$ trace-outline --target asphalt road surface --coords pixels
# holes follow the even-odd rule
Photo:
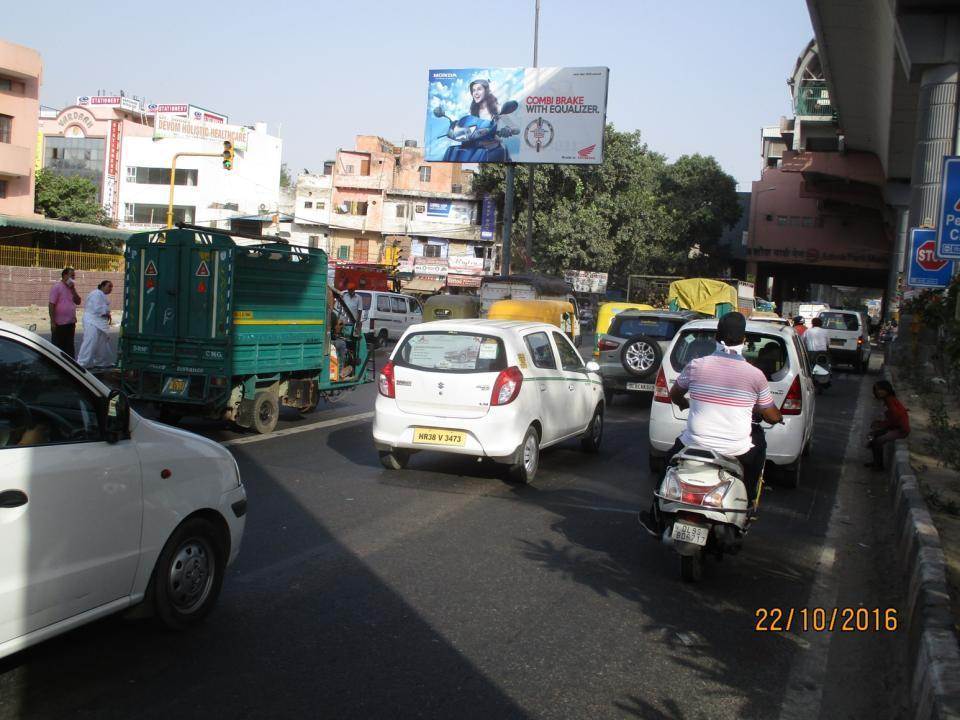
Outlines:
[[[902,691],[895,661],[903,651],[902,633],[755,632],[758,608],[803,608],[815,604],[899,608],[884,481],[861,468],[865,450],[843,459],[872,378],[840,373],[829,393],[819,398],[814,450],[797,491],[772,485],[764,497],[762,514],[740,555],[710,564],[705,579],[695,586],[680,581],[677,556],[639,533],[635,511],[648,504],[652,485],[646,469],[649,400],[620,398],[608,412],[602,452],[584,455],[575,442],[544,452],[536,483],[526,488],[505,483],[496,466],[421,452],[403,472],[382,469],[369,437],[374,388],[371,384],[308,416],[284,415],[278,435],[267,439],[225,430],[215,423],[185,422],[184,426],[228,443],[238,460],[249,498],[248,522],[239,560],[229,571],[218,607],[200,627],[183,635],[160,630],[147,620],[109,618],[0,661],[0,718],[294,718],[898,718]]]

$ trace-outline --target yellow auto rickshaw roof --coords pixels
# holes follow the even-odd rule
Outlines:
[[[736,309],[738,305],[738,295],[735,287],[723,281],[705,278],[691,278],[672,282],[669,287],[668,302],[676,300],[679,307],[712,315],[714,314],[716,305],[726,303]]]
[[[491,304],[487,315],[487,319],[537,321],[555,325],[557,320],[565,313],[573,313],[573,304],[567,301],[553,300],[500,300]]]

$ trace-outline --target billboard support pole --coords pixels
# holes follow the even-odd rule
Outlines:
[[[534,186],[535,170],[535,165],[532,164],[528,166],[529,177],[528,180],[528,210],[527,225],[525,243],[526,264],[529,269],[533,265],[533,216],[535,201],[535,190]],[[535,15],[534,32],[533,55],[533,68],[538,67],[538,42],[539,36],[540,0],[535,0]]]
[[[511,239],[513,219],[515,174],[515,167],[514,163],[508,163],[506,167],[504,208],[502,237],[502,247],[501,274],[505,276],[510,275],[511,253]]]

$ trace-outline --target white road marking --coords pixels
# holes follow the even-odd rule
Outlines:
[[[370,411],[331,419],[275,431],[265,435],[256,435],[224,441],[219,444],[229,446],[253,443],[296,434],[337,426],[364,420],[368,420],[374,416],[374,412]]]

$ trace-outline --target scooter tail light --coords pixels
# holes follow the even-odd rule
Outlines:
[[[658,372],[654,389],[654,399],[656,402],[667,403],[671,402],[669,389],[663,368],[661,367]]]
[[[703,497],[703,505],[717,508],[722,507],[723,502],[732,485],[729,481],[726,481],[717,486]]]
[[[781,413],[784,415],[800,415],[802,412],[802,394],[799,375],[794,378],[781,407]]]
[[[381,370],[378,377],[378,389],[380,394],[388,398],[395,398],[394,365],[392,361],[389,361]]]

